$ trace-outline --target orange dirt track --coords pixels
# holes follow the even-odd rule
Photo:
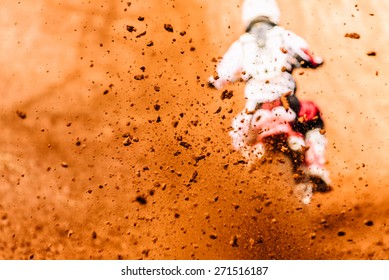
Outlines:
[[[221,92],[205,87],[208,76],[214,72],[215,61],[243,31],[240,16],[240,0],[136,1],[24,1],[2,0],[0,12],[1,113],[0,156],[0,259],[389,259],[388,194],[389,99],[385,97],[388,91],[389,61],[387,42],[389,5],[387,1],[279,0],[282,15],[280,24],[305,38],[316,53],[326,60],[320,69],[295,72],[300,98],[317,101],[324,115],[328,140],[327,159],[333,183],[333,192],[315,195],[309,207],[300,205],[292,193],[293,181],[290,161],[281,154],[268,155],[273,159],[251,168],[241,163],[239,154],[232,151],[228,131],[232,117],[244,107],[243,84],[230,86],[234,97],[222,100]],[[359,39],[344,36],[352,33],[360,34]]]

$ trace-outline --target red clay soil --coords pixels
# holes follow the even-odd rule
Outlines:
[[[281,25],[304,37],[314,51],[325,59],[324,67],[314,70],[295,71],[299,97],[316,101],[323,111],[329,143],[327,153],[328,165],[333,182],[333,192],[315,195],[310,206],[300,205],[292,193],[293,181],[290,160],[281,154],[269,154],[266,162],[249,167],[241,162],[241,156],[232,150],[228,134],[231,118],[244,107],[243,84],[231,85],[232,97],[221,99],[222,93],[204,85],[215,68],[215,61],[243,31],[240,16],[240,0],[222,1],[189,0],[185,1],[55,1],[43,0],[35,2],[3,0],[0,19],[1,106],[0,163],[0,259],[389,259],[388,196],[389,160],[387,156],[389,125],[387,121],[389,104],[387,79],[389,70],[387,40],[389,3],[382,1],[299,1],[279,0],[282,16]]]

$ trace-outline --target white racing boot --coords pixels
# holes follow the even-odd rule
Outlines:
[[[319,127],[306,133],[306,138],[307,149],[305,153],[305,164],[304,171],[305,173],[316,186],[315,191],[324,192],[328,191],[330,187],[331,181],[329,176],[329,172],[325,169],[325,151],[327,140],[325,136],[321,133]]]
[[[287,138],[288,147],[293,151],[296,152],[303,152],[303,150],[306,146],[305,140],[304,140],[303,136],[292,135]]]
[[[253,164],[256,160],[260,159],[264,156],[265,152],[265,148],[262,142],[258,141],[256,136],[252,129],[251,123],[252,119],[252,114],[247,114],[244,112],[240,112],[232,121],[232,130],[228,133],[232,139],[232,145],[235,150],[240,151],[245,158],[249,164]]]
[[[313,194],[313,184],[308,182],[309,183],[301,183],[296,185],[294,189],[294,193],[295,195],[301,203],[305,204],[309,204],[311,201]]]

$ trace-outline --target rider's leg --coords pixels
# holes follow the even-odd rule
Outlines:
[[[300,201],[304,204],[309,204],[313,195],[313,184],[309,182],[307,183],[301,183],[296,185],[294,189],[294,193]]]
[[[236,150],[239,150],[246,146],[254,145],[257,140],[257,133],[254,133],[252,128],[253,118],[254,115],[257,110],[257,104],[258,106],[257,100],[253,99],[246,99],[246,105],[242,112],[239,113],[232,121],[232,130],[229,135],[232,137],[233,145]]]
[[[282,106],[278,106],[272,109],[258,109],[254,107],[255,102],[248,101],[245,109],[234,118],[232,122],[232,131],[229,133],[232,139],[233,146],[236,150],[240,150],[249,161],[260,158],[264,155],[264,151],[263,138],[280,134],[292,135],[297,136],[289,138],[294,141],[295,150],[304,145],[302,137],[298,138],[298,133],[294,133],[290,124],[296,117],[296,113],[290,109],[286,109]],[[255,110],[253,114],[250,110],[254,108]]]
[[[317,191],[328,191],[331,181],[329,177],[329,173],[325,167],[326,160],[325,159],[325,152],[327,140],[324,134],[322,134],[319,128],[314,128],[316,129],[311,130],[306,133],[306,139],[307,149],[305,153],[305,174],[309,176],[313,182],[317,185]]]
[[[284,134],[289,135],[293,134],[292,128],[290,122],[294,120],[296,116],[295,112],[292,110],[287,110],[282,106],[278,106],[270,110],[264,109],[257,110],[253,116],[252,125],[252,130],[258,137],[263,138],[280,134]]]
[[[240,150],[246,146],[247,146],[247,139],[249,135],[250,125],[251,120],[252,116],[248,115],[243,111],[233,118],[231,128],[232,126],[232,129],[229,133],[232,139],[232,144],[235,150]]]
[[[240,151],[245,158],[249,162],[253,162],[257,159],[259,159],[263,156],[265,151],[264,147],[262,143],[256,139],[255,135],[252,131],[251,123],[252,119],[252,115],[246,114],[244,110],[232,120],[232,129],[229,133],[232,140],[232,144],[235,150]]]
[[[265,147],[263,143],[259,142],[254,145],[247,146],[243,147],[240,151],[247,161],[248,164],[250,165],[254,163],[258,160],[262,158],[265,154]]]

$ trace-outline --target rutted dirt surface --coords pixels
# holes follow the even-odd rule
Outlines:
[[[231,118],[244,107],[243,84],[230,86],[227,94],[206,87],[206,80],[213,72],[215,61],[241,33],[239,1],[89,1],[35,1],[34,5],[25,1],[6,1],[0,4],[0,36],[1,87],[0,184],[0,258],[5,259],[389,259],[388,196],[388,113],[389,101],[386,97],[389,66],[386,40],[388,3],[360,1],[279,1],[282,14],[282,25],[305,38],[315,52],[324,57],[326,63],[319,69],[296,72],[299,97],[316,101],[323,111],[329,143],[327,154],[334,190],[326,194],[316,194],[310,206],[300,206],[292,193],[293,181],[289,159],[281,154],[269,155],[266,162],[253,167],[242,164],[240,155],[232,151],[228,134]]]

